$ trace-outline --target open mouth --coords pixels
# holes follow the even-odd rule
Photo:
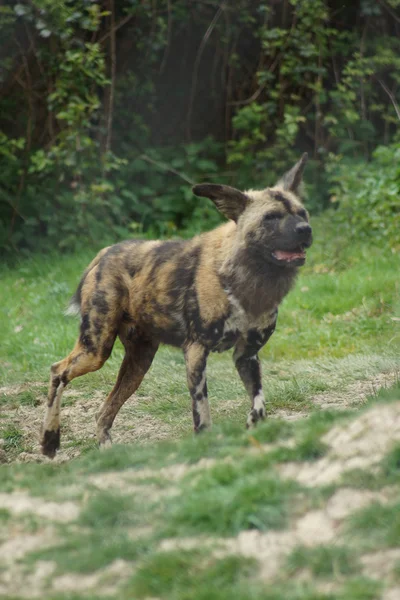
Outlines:
[[[305,251],[303,247],[300,246],[291,251],[281,250],[276,250],[271,254],[276,260],[282,263],[303,262],[305,261],[306,257]]]

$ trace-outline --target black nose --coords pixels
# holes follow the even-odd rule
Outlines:
[[[312,233],[312,229],[310,225],[308,223],[302,222],[297,224],[295,228],[296,232],[297,233],[302,236],[302,238],[306,239],[310,237]]]

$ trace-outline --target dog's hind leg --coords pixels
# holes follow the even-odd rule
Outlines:
[[[125,355],[114,387],[101,407],[97,415],[97,437],[100,448],[109,446],[111,442],[110,430],[117,414],[124,403],[138,388],[151,365],[158,348],[158,342],[138,338],[132,342],[125,339],[121,338],[125,348]]]
[[[92,310],[84,315],[82,319],[80,337],[71,353],[67,357],[52,365],[50,377],[47,408],[42,430],[41,443],[43,454],[53,458],[60,445],[60,411],[62,394],[68,383],[77,377],[101,368],[110,355],[116,336],[116,327],[112,326],[109,319],[99,320],[96,312]]]

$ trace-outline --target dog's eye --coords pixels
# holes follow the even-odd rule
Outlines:
[[[307,220],[307,213],[304,209],[300,209],[297,214],[299,214],[297,215],[303,219]]]
[[[282,213],[278,212],[274,211],[276,212],[273,212],[265,214],[263,218],[264,222],[270,222],[274,220],[279,219],[283,217]]]

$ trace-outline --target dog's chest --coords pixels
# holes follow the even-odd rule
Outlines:
[[[239,338],[243,338],[248,341],[254,338],[262,339],[265,330],[275,323],[277,316],[277,308],[273,307],[258,317],[254,318],[246,312],[236,297],[232,295],[228,295],[231,309],[229,315],[223,322],[219,328],[215,330],[217,337],[211,351],[222,352],[231,348],[235,345]]]

